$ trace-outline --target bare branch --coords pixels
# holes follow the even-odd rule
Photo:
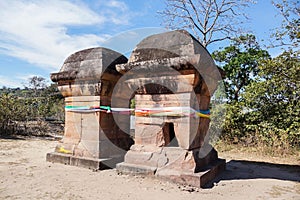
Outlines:
[[[250,0],[242,0],[238,1],[230,0],[166,0],[166,9],[159,13],[164,19],[164,24],[168,27],[177,28],[186,28],[192,31],[195,35],[198,40],[206,47],[210,44],[216,42],[222,41],[228,39],[240,30],[241,18],[247,19],[242,10],[245,7],[249,6],[254,1]]]
[[[198,30],[199,31],[203,34],[204,33],[202,28],[199,26],[198,25],[195,21],[190,12],[187,8],[186,5],[185,1],[183,1],[184,10],[187,12],[188,17],[190,20],[193,26],[197,28]]]

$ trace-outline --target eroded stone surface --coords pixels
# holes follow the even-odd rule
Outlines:
[[[180,30],[150,36],[141,41],[132,52],[128,62],[125,57],[111,50],[100,48],[89,49],[78,52],[70,56],[65,62],[60,72],[51,75],[52,80],[58,82],[59,89],[66,98],[67,105],[93,106],[110,105],[114,100],[114,106],[121,107],[128,107],[130,98],[135,95],[136,108],[181,107],[187,107],[196,110],[209,110],[210,99],[223,75],[222,70],[216,67],[213,60],[205,48],[192,36],[188,32]],[[125,155],[124,162],[117,165],[117,169],[121,172],[151,174],[177,182],[200,187],[216,176],[225,166],[224,160],[218,159],[217,152],[209,145],[205,139],[209,126],[210,119],[200,118],[188,114],[184,116],[136,116],[135,125],[135,143]],[[74,160],[75,165],[84,165],[84,160],[89,160],[85,163],[95,163],[90,160],[99,159],[122,154],[122,148],[126,150],[131,144],[128,136],[119,129],[119,125],[129,133],[129,117],[118,116],[118,127],[110,114],[104,113],[66,113],[66,129],[64,141],[55,149],[63,149],[70,154],[70,164]],[[66,158],[56,159],[66,162]],[[75,160],[80,157],[83,160]],[[118,85],[118,80],[122,81]]]
[[[118,162],[122,161],[125,153],[130,147],[133,142],[129,135],[125,133],[117,126],[111,113],[93,112],[66,111],[65,116],[65,131],[63,139],[57,146],[53,156],[47,156],[48,161],[55,161],[60,162],[66,160],[65,157],[59,158],[63,153],[70,158],[69,164],[79,166],[95,168],[101,168],[101,162],[110,163],[112,168],[116,164],[112,161]],[[122,75],[115,70],[115,65],[127,62],[127,58],[117,52],[104,48],[99,47],[83,50],[75,53],[68,57],[61,68],[60,72],[51,74],[51,79],[58,84],[58,88],[64,97],[66,106],[84,106],[88,108],[95,106],[110,106],[112,93],[114,86]],[[122,126],[129,130],[129,120],[127,119],[127,126]]]
[[[210,99],[217,87],[218,83],[222,78],[222,71],[216,67],[213,60],[205,48],[193,37],[187,31],[172,31],[169,32],[150,36],[141,41],[133,51],[129,59],[128,63],[116,65],[116,68],[119,72],[126,75],[123,85],[117,89],[117,95],[123,99],[126,95],[135,93],[135,100],[136,108],[153,108],[180,107],[191,108],[195,110],[209,110]],[[199,118],[188,114],[185,116],[136,116],[135,123],[135,143],[127,153],[124,162],[117,165],[117,169],[122,172],[130,173],[140,173],[151,174],[180,183],[201,187],[210,180],[214,178],[225,166],[225,161],[218,159],[217,152],[209,145],[205,139],[209,126],[210,119],[204,118]],[[208,149],[208,151],[202,151],[202,149]]]

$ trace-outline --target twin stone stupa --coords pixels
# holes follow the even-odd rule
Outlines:
[[[225,160],[218,158],[218,154],[209,143],[208,134],[210,119],[210,99],[222,78],[223,72],[215,65],[213,60],[207,51],[194,37],[184,30],[177,30],[149,36],[141,41],[132,52],[129,59],[117,52],[106,48],[95,48],[83,50],[75,53],[68,57],[61,68],[60,72],[51,74],[52,81],[57,82],[59,90],[65,98],[65,130],[63,138],[56,147],[55,152],[47,154],[47,161],[96,169],[115,168],[121,173],[140,174],[150,175],[180,183],[197,187],[202,187],[217,176],[219,172],[225,169]],[[129,126],[134,123],[134,130]],[[131,121],[134,117],[136,121]]]

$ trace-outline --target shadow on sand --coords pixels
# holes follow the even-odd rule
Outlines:
[[[21,136],[13,135],[1,135],[0,133],[0,139],[15,140],[25,140],[25,138],[19,137]]]
[[[233,180],[254,179],[276,179],[280,180],[300,182],[300,165],[294,165],[276,164],[264,162],[249,161],[241,160],[232,160],[226,163],[226,170],[222,173],[219,176],[209,183],[203,188],[212,188],[216,182],[217,183],[223,180]]]

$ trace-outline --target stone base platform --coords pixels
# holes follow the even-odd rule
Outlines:
[[[217,153],[213,148],[205,157],[201,158],[197,156],[199,152],[197,151],[186,151],[179,148],[161,148],[154,152],[136,151],[134,146],[125,156],[125,161],[121,163],[117,164],[116,168],[119,173],[128,174],[136,174],[154,176],[161,179],[170,181],[181,184],[195,187],[202,188],[208,183],[218,176],[221,172],[225,170],[226,164],[225,160],[218,158]]]
[[[125,174],[130,174],[147,175],[155,175],[157,168],[155,167],[147,166],[143,165],[131,164],[123,162],[118,164],[117,165],[117,169],[118,173]]]
[[[123,162],[123,158],[120,157],[116,158],[109,158],[97,159],[84,157],[80,157],[74,156],[70,154],[66,154],[54,152],[50,153],[47,153],[46,157],[46,161],[56,163],[60,163],[62,164],[75,166],[96,170],[101,170],[113,168],[115,167],[117,163]]]
[[[224,171],[226,167],[226,163],[224,159],[219,159],[213,163],[209,166],[207,168],[205,171],[201,171],[196,173],[189,173],[174,171],[175,172],[170,171],[166,172],[159,172],[156,174],[159,178],[181,184],[195,187],[202,188],[208,183],[217,177],[220,173]]]
[[[226,163],[224,159],[219,159],[212,164],[213,165],[208,166],[208,169],[204,171],[195,173],[185,173],[184,171],[180,172],[181,171],[170,170],[166,172],[157,172],[157,168],[153,167],[132,164],[122,163],[117,164],[117,169],[118,173],[127,174],[131,174],[148,175],[157,176],[157,177],[167,181],[171,181],[172,182],[195,187],[202,188],[208,183],[218,176],[221,172],[225,170],[226,166]]]

